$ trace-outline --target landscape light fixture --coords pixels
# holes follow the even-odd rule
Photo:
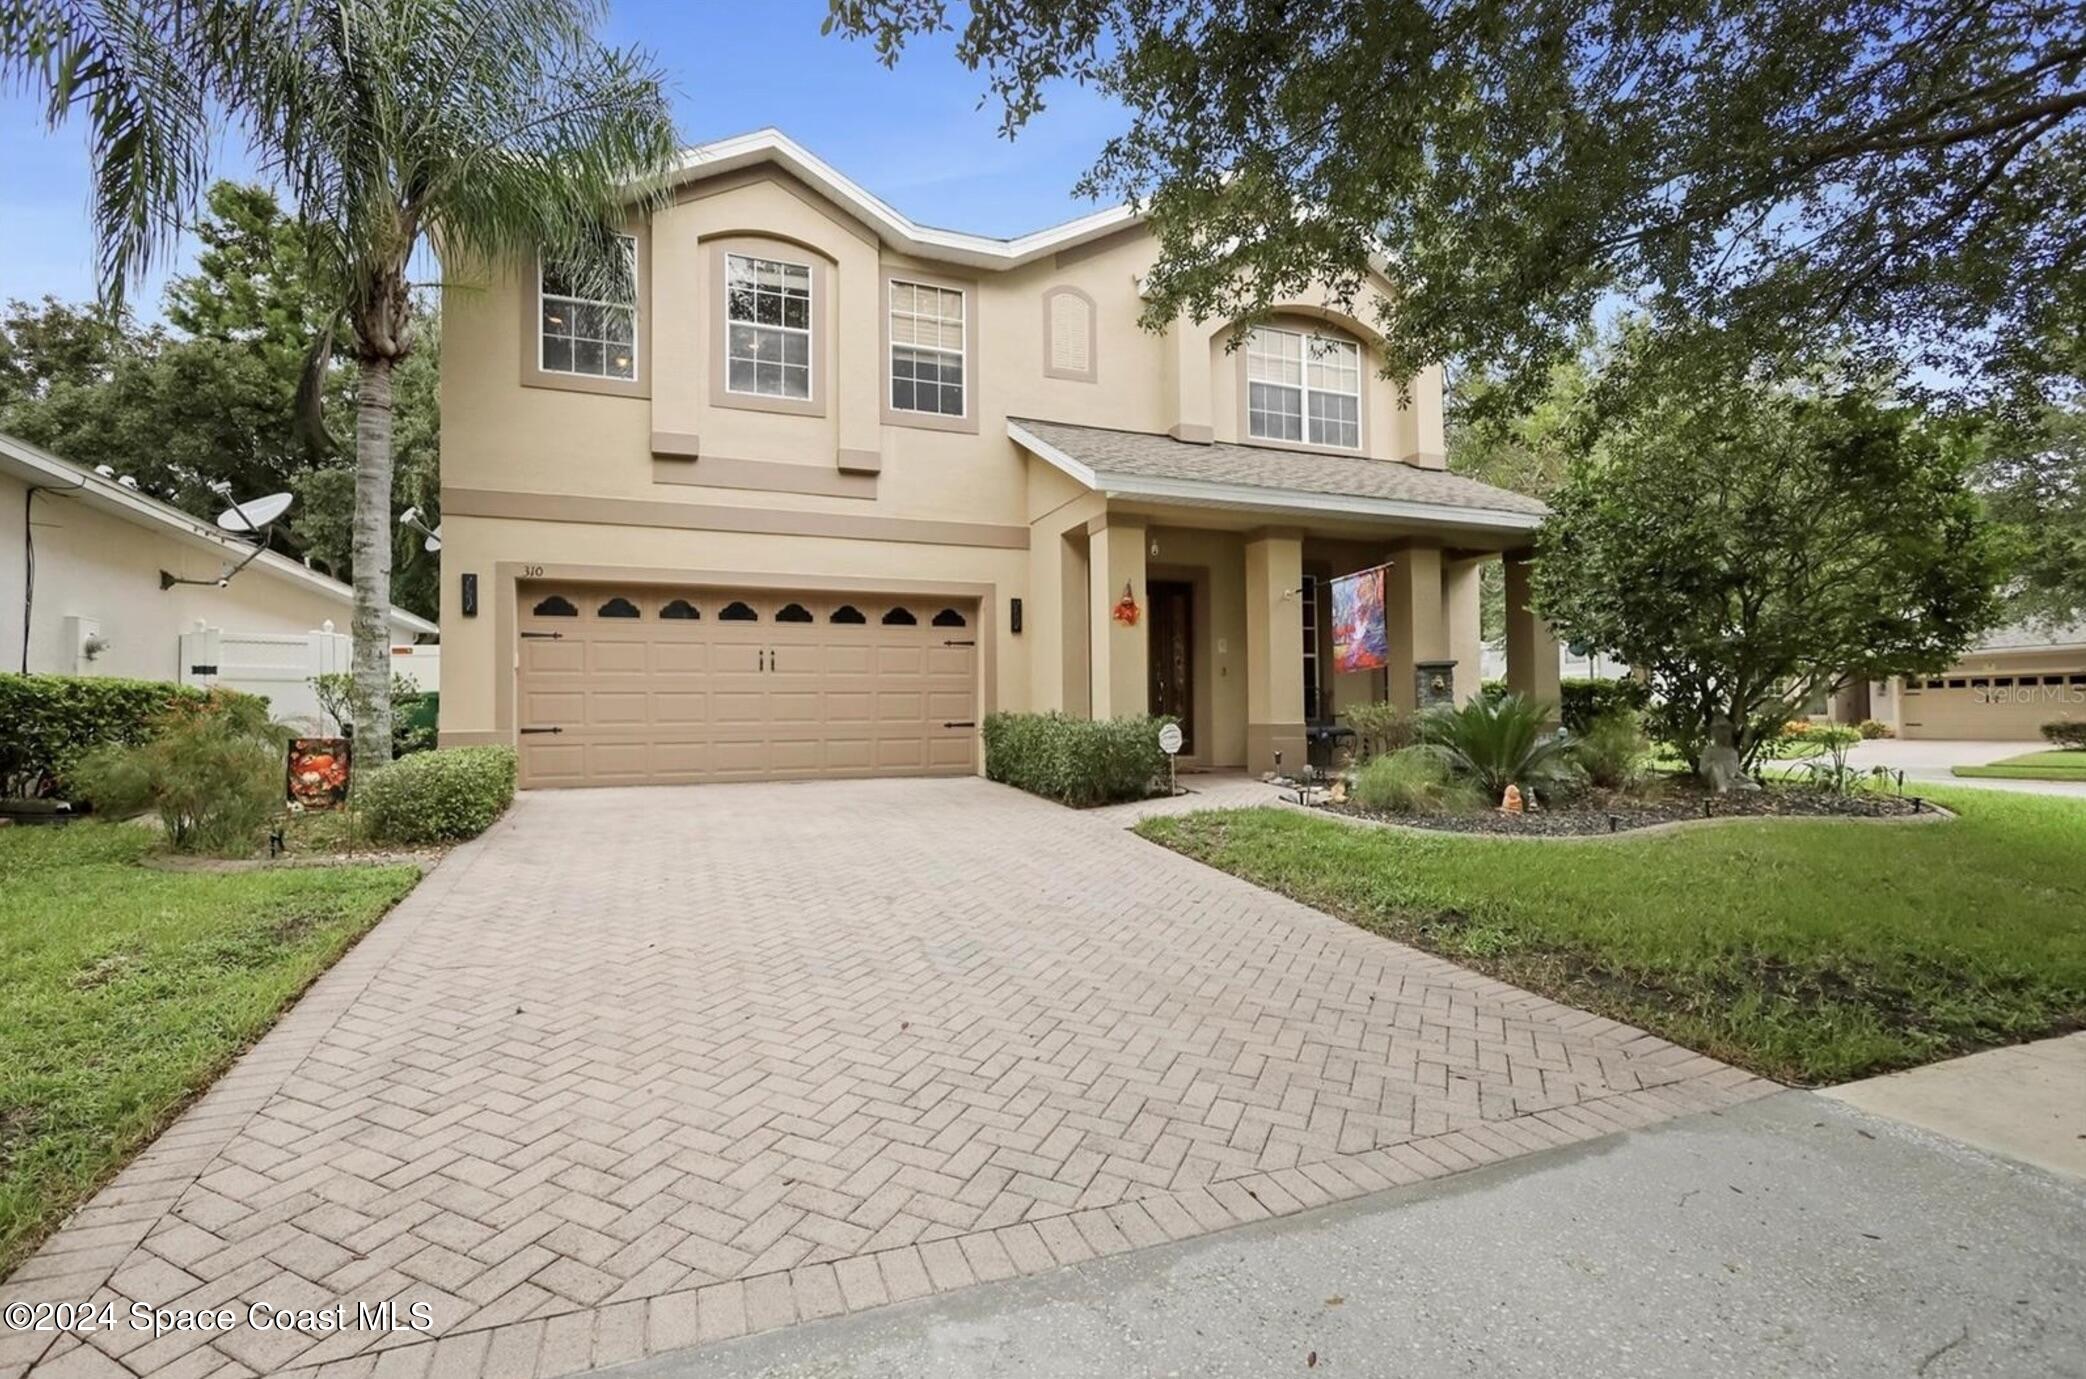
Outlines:
[[[250,554],[214,578],[198,579],[177,576],[163,568],[160,572],[160,588],[167,590],[179,585],[208,585],[222,588],[267,549],[272,525],[284,515],[294,502],[293,494],[282,492],[263,496],[243,503],[235,500],[216,520],[215,525],[223,532],[252,539],[255,547]],[[222,494],[228,490],[222,483],[211,486]]]

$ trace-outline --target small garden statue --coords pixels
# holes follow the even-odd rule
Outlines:
[[[1733,744],[1734,732],[1728,717],[1718,717],[1711,726],[1711,744],[1704,748],[1699,759],[1699,773],[1715,793],[1722,794],[1734,791],[1758,791],[1761,786],[1745,774],[1740,757]]]
[[[1518,815],[1524,813],[1525,806],[1522,793],[1518,785],[1509,783],[1505,789],[1500,807],[1503,814]]]

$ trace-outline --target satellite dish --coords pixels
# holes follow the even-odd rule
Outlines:
[[[442,525],[438,523],[429,533],[424,543],[424,549],[430,553],[439,552],[442,548]]]
[[[281,517],[293,503],[293,495],[285,492],[266,495],[242,504],[236,504],[218,516],[215,523],[220,529],[235,533],[257,532]]]

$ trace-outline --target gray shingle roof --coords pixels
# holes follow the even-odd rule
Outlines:
[[[1981,651],[2005,651],[2086,645],[2086,623],[2054,626],[2034,623],[2016,623],[1999,628],[1980,641],[1974,649]]]
[[[1008,422],[1106,478],[1184,481],[1399,502],[1539,517],[1548,511],[1539,500],[1447,472],[1391,461],[1226,443],[1192,444],[1161,435],[1012,417]]]

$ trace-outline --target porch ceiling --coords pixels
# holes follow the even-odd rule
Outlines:
[[[1120,500],[1232,510],[1297,519],[1334,519],[1374,527],[1387,522],[1406,527],[1447,527],[1491,536],[1487,545],[1533,530],[1548,511],[1538,500],[1456,475],[1392,461],[1224,443],[1190,444],[1167,436],[1010,417],[1007,435],[1018,445],[1088,487]]]

